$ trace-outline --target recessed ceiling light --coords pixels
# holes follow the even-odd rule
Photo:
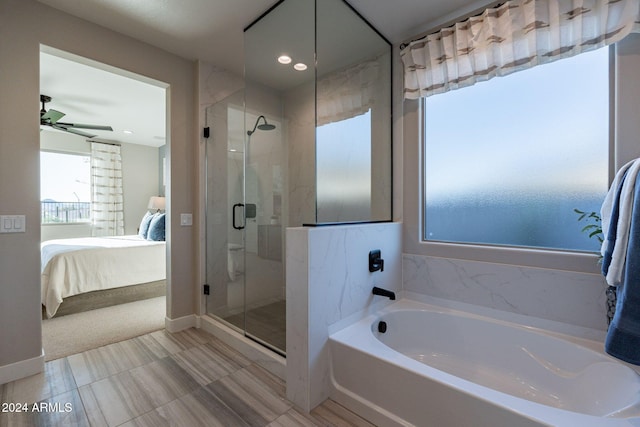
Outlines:
[[[123,130],[123,133],[126,134],[130,135],[133,134],[133,131],[129,130]]]
[[[292,62],[292,58],[287,55],[282,55],[278,57],[278,62],[282,64],[288,64]]]
[[[294,65],[294,69],[299,71],[303,71],[307,69],[307,65],[303,63],[297,63]]]

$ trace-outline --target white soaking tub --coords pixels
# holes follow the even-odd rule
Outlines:
[[[573,427],[640,426],[640,378],[633,368],[602,353],[576,343],[557,334],[472,314],[408,300],[401,300],[372,315],[331,335],[330,342],[332,385],[332,398],[381,426],[409,425],[447,427],[478,426],[504,427],[518,426],[569,426]]]

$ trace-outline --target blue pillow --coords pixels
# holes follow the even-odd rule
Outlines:
[[[148,233],[149,227],[154,215],[149,212],[147,212],[143,217],[140,224],[138,232],[139,237],[146,239]]]
[[[156,241],[165,241],[165,219],[166,213],[157,213],[154,214],[150,224],[146,239]]]

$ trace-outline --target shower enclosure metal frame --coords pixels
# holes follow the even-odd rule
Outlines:
[[[285,227],[293,227],[392,221],[391,90],[391,44],[344,0],[280,0],[245,29],[245,72],[243,94],[221,101],[236,106],[236,112],[218,107],[218,114],[227,118],[216,125],[209,125],[211,117],[207,108],[207,125],[215,130],[204,151],[217,144],[218,156],[211,159],[228,174],[230,163],[223,164],[222,157],[242,156],[242,200],[228,200],[230,190],[225,189],[225,197],[217,197],[219,206],[207,202],[205,245],[210,249],[213,240],[227,236],[216,248],[217,260],[211,261],[212,254],[206,255],[207,281],[211,283],[209,263],[217,264],[213,280],[228,281],[227,288],[222,290],[221,285],[211,286],[212,294],[207,297],[207,312],[231,325],[229,300],[234,274],[221,266],[232,262],[232,243],[236,254],[243,252],[243,287],[242,325],[234,328],[284,356],[287,349],[261,338],[251,331],[249,307],[253,302],[266,305],[275,296],[265,291],[274,277],[281,276],[282,288],[281,297],[285,297]],[[210,223],[219,223],[242,234],[242,244],[229,238],[227,232],[212,233]],[[230,117],[243,108],[242,129],[220,131],[220,123],[230,125]],[[331,137],[324,141],[318,129],[331,127],[336,121],[340,123],[341,140]],[[353,163],[359,157],[358,144],[368,144],[366,163]],[[242,153],[226,150],[230,140],[242,138]],[[285,52],[295,60],[287,67],[275,60]],[[352,195],[355,182],[364,183],[356,197]],[[308,64],[307,70],[293,69],[295,62]],[[211,180],[206,178],[207,199],[212,193]],[[207,153],[206,172],[216,169],[208,164],[211,156]],[[229,185],[229,176],[220,176],[217,185],[224,181]],[[336,108],[328,106],[334,98],[341,102]],[[336,88],[347,98],[331,95]],[[366,132],[359,132],[357,126],[366,126]],[[365,201],[354,207],[353,200]],[[337,87],[332,81],[343,81]]]

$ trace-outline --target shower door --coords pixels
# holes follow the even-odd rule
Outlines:
[[[240,211],[244,196],[244,167],[243,146],[244,120],[242,107],[243,93],[239,92],[209,107],[206,111],[206,125],[209,129],[209,136],[205,143],[206,181],[206,232],[205,236],[206,254],[206,282],[209,294],[206,298],[207,313],[225,321],[240,331],[244,331],[244,257],[244,234],[237,224],[244,221]]]
[[[283,167],[283,157],[281,125],[277,118],[269,115],[259,115],[245,111],[245,125],[247,130],[244,149],[245,167],[245,210],[244,247],[245,263],[245,331],[247,335],[271,347],[281,353],[285,353],[285,284],[283,262],[283,253],[284,229],[282,225]]]
[[[238,93],[206,109],[206,121],[211,133],[206,143],[206,249],[206,274],[209,291],[207,298],[207,312],[252,339],[282,354],[285,352],[285,304],[284,300],[283,237],[284,231],[281,225],[283,186],[281,136],[280,124],[275,119],[269,121],[270,126],[265,126],[266,119],[261,119],[260,126],[253,127],[260,115],[245,112],[243,106],[243,93]]]

